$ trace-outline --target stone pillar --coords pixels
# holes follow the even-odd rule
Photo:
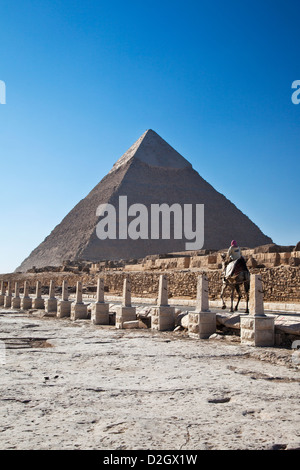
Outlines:
[[[36,283],[36,295],[32,300],[32,308],[39,309],[43,309],[45,308],[45,304],[44,300],[41,295],[41,283],[42,282],[38,281]]]
[[[69,299],[68,288],[68,284],[67,280],[63,280],[62,287],[62,300],[64,301],[68,301]]]
[[[261,347],[274,346],[275,338],[275,328],[274,323],[275,317],[268,315],[268,316],[264,314],[263,296],[263,292],[261,275],[257,274],[251,274],[250,281],[249,304],[249,315],[240,315],[240,331],[241,343]]]
[[[66,317],[70,317],[71,309],[71,301],[69,301],[68,289],[68,285],[66,280],[64,280],[62,284],[62,298],[57,304],[57,317],[60,318]]]
[[[206,275],[207,274],[202,274],[198,276],[197,287],[196,307],[196,311],[199,312],[209,312],[209,301],[208,290],[209,292],[208,283],[208,279]]]
[[[196,310],[188,313],[188,331],[189,337],[200,339],[206,339],[216,331],[216,314],[209,310],[208,283],[207,275],[203,274],[198,276],[197,291]]]
[[[5,290],[4,286],[4,282],[2,279],[1,283],[0,292],[0,306],[3,306],[4,304]]]
[[[79,280],[77,283],[76,290],[76,297],[75,302],[72,302],[71,307],[71,311],[70,316],[71,320],[82,319],[87,319],[88,317],[87,305],[82,302],[82,284]]]
[[[6,294],[4,298],[4,308],[9,308],[11,307],[12,293],[11,283],[12,282],[8,281],[7,290]]]
[[[53,280],[50,281],[49,292],[49,298],[45,300],[45,311],[46,313],[50,313],[57,312],[57,300],[55,297],[55,284]]]
[[[82,302],[82,284],[81,282],[77,282],[76,291],[75,302],[79,304],[83,303]]]
[[[97,285],[97,296],[96,301],[97,302],[92,305],[91,316],[91,320],[93,324],[99,324],[108,325],[109,323],[109,304],[104,302],[104,282],[102,278],[98,278]]]
[[[125,278],[123,285],[123,297],[121,306],[117,306],[116,311],[116,320],[115,324],[116,328],[121,329],[126,327],[125,323],[137,320],[136,319],[136,308],[131,306],[131,283],[129,278]]]
[[[157,305],[160,306],[169,306],[168,303],[168,292],[167,279],[166,275],[161,275],[159,281],[159,288]]]
[[[165,275],[161,275],[159,281],[159,291],[158,296],[157,307],[152,308],[151,321],[151,328],[157,330],[161,331],[174,329],[175,325],[175,308],[168,305],[168,295],[167,278]]]
[[[265,315],[264,314],[263,291],[262,280],[261,275],[257,274],[252,274],[250,278],[249,304],[249,311],[250,315],[259,316]]]
[[[21,299],[19,295],[19,283],[17,282],[15,282],[15,290],[13,298],[12,296],[11,305],[11,309],[19,309],[21,304]]]
[[[32,308],[32,300],[29,296],[29,286],[27,281],[25,281],[24,284],[24,293],[22,298],[21,299],[21,308],[25,310]]]

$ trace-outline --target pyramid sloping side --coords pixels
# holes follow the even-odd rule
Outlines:
[[[128,206],[135,203],[141,203],[148,207],[149,214],[151,209],[151,204],[159,204],[166,203],[170,205],[175,203],[186,204],[205,204],[205,240],[203,248],[208,249],[222,249],[228,247],[232,239],[236,239],[241,246],[253,247],[273,242],[270,238],[263,234],[257,226],[231,202],[224,196],[218,192],[208,183],[192,168],[178,169],[160,168],[152,167],[138,160],[132,160],[126,174],[110,202],[118,208],[118,198],[122,195],[127,195]],[[185,244],[187,240],[178,240],[174,239],[166,240],[129,240],[98,240],[95,229],[88,244],[81,253],[82,258],[89,260],[142,258],[150,254],[155,254],[181,251],[185,251]]]
[[[84,248],[89,242],[94,230],[97,221],[96,212],[97,205],[107,203],[122,180],[128,168],[128,164],[121,167],[112,174],[106,175],[85,198],[81,200],[53,230],[40,245],[38,245],[16,270],[23,272],[35,266],[38,268],[46,266],[57,266],[61,265],[63,260],[71,260],[80,259],[80,255]]]

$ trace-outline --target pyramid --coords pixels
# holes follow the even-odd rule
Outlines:
[[[113,166],[109,173],[96,185],[89,194],[74,207],[46,238],[22,263],[16,270],[23,272],[32,267],[57,266],[62,264],[63,260],[81,260],[94,261],[142,258],[148,255],[185,251],[187,239],[175,239],[173,231],[174,221],[170,230],[171,239],[154,239],[150,236],[146,239],[117,238],[98,239],[97,224],[101,218],[95,214],[100,204],[109,204],[116,208],[119,207],[120,196],[126,196],[128,207],[136,203],[144,205],[150,211],[153,204],[179,204],[184,208],[184,204],[196,205],[204,203],[204,245],[199,248],[216,250],[226,248],[232,239],[236,239],[239,245],[250,248],[273,242],[254,223],[223,195],[217,191],[194,170],[191,164],[156,133],[152,130],[147,130]]]

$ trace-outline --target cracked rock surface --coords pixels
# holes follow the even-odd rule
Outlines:
[[[291,351],[272,348],[255,348],[224,340],[195,340],[173,332],[155,332],[149,329],[137,330],[118,330],[111,326],[94,325],[88,320],[76,320],[42,317],[41,313],[30,314],[0,311],[0,338],[2,346],[2,362],[0,366],[0,449],[88,449],[123,450],[148,449],[158,450],[171,449],[181,450],[222,449],[300,449],[300,403],[299,399],[300,369],[291,359]]]

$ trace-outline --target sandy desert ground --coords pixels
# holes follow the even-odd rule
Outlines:
[[[111,326],[95,326],[88,320],[76,320],[42,317],[40,313],[30,314],[0,310],[0,339],[2,343],[0,427],[0,449],[30,449],[37,450],[72,449],[127,450],[147,449],[160,450],[175,450],[300,449],[300,388],[300,367],[293,359],[291,350],[275,348],[256,348],[239,344],[239,338],[197,340],[172,332],[155,332],[149,329],[137,330],[118,330]]]

